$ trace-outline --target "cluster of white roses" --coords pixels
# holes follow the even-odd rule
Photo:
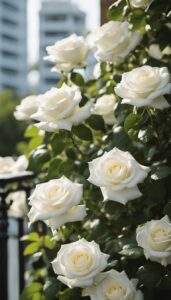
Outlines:
[[[136,290],[136,280],[129,280],[124,271],[120,273],[114,270],[103,272],[107,266],[108,255],[101,252],[99,247],[94,241],[90,242],[83,239],[61,246],[56,258],[52,263],[53,268],[59,280],[71,288],[76,287],[83,288],[83,296],[90,296],[92,300],[116,299],[121,300],[143,300],[142,292]],[[55,132],[60,129],[71,130],[73,125],[79,124],[93,114],[101,115],[107,125],[113,125],[116,121],[114,114],[117,105],[116,96],[112,94],[100,96],[94,104],[90,102],[83,106],[79,105],[82,98],[80,89],[75,86],[70,86],[63,84],[61,88],[53,88],[42,95],[28,97],[22,100],[21,104],[16,107],[15,117],[19,120],[26,120],[33,119],[39,122],[35,125],[48,132]],[[90,162],[89,163],[90,174],[88,181],[101,188],[104,201],[112,200],[125,205],[128,201],[139,198],[142,194],[139,189],[138,184],[144,181],[148,174],[150,168],[139,164],[130,153],[115,148]],[[31,208],[28,215],[31,223],[40,220],[44,221],[53,231],[68,222],[82,221],[86,215],[86,205],[80,204],[83,193],[83,186],[64,177],[37,185],[29,200]],[[148,105],[158,109],[170,107],[164,95],[171,93],[171,84],[168,69],[148,66],[141,66],[123,74],[121,81],[115,88],[115,93],[122,98],[121,103],[125,103],[140,107]],[[93,43],[97,60],[113,63],[118,63],[130,53],[137,45],[142,37],[139,32],[131,32],[128,22],[110,21],[96,30],[93,36]],[[165,265],[171,262],[171,222],[165,217],[160,220],[148,222],[137,229],[136,237],[138,245],[143,248],[145,257]],[[53,71],[62,72],[68,72],[75,68],[84,67],[89,51],[89,47],[83,37],[74,34],[69,37],[47,48],[48,55],[45,59],[55,63]],[[152,1],[146,0],[130,0],[130,5],[134,8],[148,8]]]
[[[71,130],[72,126],[77,124],[85,120],[92,114],[97,114],[102,116],[106,124],[113,125],[115,122],[114,112],[117,105],[116,97],[112,94],[108,95],[104,94],[94,104],[90,101],[84,106],[80,108],[79,104],[82,98],[81,93],[79,88],[75,86],[70,86],[63,84],[61,88],[53,88],[42,95],[36,96],[30,96],[22,100],[20,105],[17,106],[14,114],[17,120],[26,120],[33,119],[39,122],[35,125],[42,129],[53,133],[59,129]],[[170,76],[167,67],[161,68],[147,66],[143,66],[123,74],[121,82],[115,87],[115,93],[123,99],[121,103],[127,103],[139,107],[148,105],[158,109],[163,109],[170,106],[163,95],[170,94],[171,90]],[[118,63],[132,51],[136,47],[140,40],[141,36],[139,32],[132,32],[130,31],[128,22],[110,21],[96,30],[93,35],[93,46],[95,49],[95,57],[100,61],[106,61],[114,63]],[[53,70],[61,72],[68,72],[75,68],[84,66],[89,50],[89,48],[84,38],[74,34],[60,41],[56,42],[55,45],[47,47],[48,56],[44,58],[56,64]],[[145,1],[133,0],[131,5],[137,7],[141,6],[141,2],[145,5]]]

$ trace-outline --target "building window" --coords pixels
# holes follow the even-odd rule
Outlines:
[[[47,21],[65,21],[67,17],[66,15],[45,15],[44,19]]]
[[[18,42],[18,38],[13,37],[5,34],[2,34],[2,41],[5,42],[11,42],[16,44]]]
[[[2,1],[2,3],[3,7],[8,9],[12,11],[17,11],[18,10],[17,6],[11,3],[4,1]]]
[[[18,24],[10,19],[4,18],[2,18],[2,23],[6,26],[13,26],[14,27],[15,26],[16,28],[17,25]]]
[[[62,38],[68,35],[68,32],[64,31],[60,31],[62,32],[58,31],[59,32],[54,31],[48,31],[44,33],[46,37],[57,37],[55,38],[60,37]]]
[[[10,75],[15,76],[19,73],[17,72],[19,71],[7,68],[2,68],[2,70],[1,68],[2,74],[10,76]]]
[[[14,59],[18,58],[18,55],[15,53],[8,51],[2,51],[2,56],[5,58],[13,58]]]

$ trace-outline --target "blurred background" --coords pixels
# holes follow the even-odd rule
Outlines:
[[[21,144],[17,144],[22,138],[26,126],[25,122],[19,122],[14,119],[13,114],[16,105],[27,95],[41,93],[56,85],[59,75],[50,71],[51,66],[49,62],[42,60],[46,53],[46,47],[72,34],[83,35],[93,30],[106,21],[106,14],[107,8],[115,1],[107,0],[0,0],[0,156],[6,156],[20,153],[22,149]],[[88,57],[90,67],[87,72],[86,77],[92,76],[92,72],[95,62],[92,56]]]

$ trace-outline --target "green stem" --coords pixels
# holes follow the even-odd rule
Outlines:
[[[80,149],[76,142],[75,141],[73,134],[70,132],[69,133],[70,137],[72,141],[73,145],[76,149],[78,152],[79,153],[83,156],[84,154]]]

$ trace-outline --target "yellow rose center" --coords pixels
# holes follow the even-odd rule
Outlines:
[[[92,258],[88,253],[84,252],[80,252],[76,253],[71,257],[70,262],[71,265],[73,270],[76,272],[82,272],[86,270],[89,270],[93,262]]]
[[[111,286],[106,289],[106,300],[113,300],[111,299],[118,300],[122,300],[126,293],[126,288],[125,290],[124,286],[119,283],[115,283],[115,284]]]

